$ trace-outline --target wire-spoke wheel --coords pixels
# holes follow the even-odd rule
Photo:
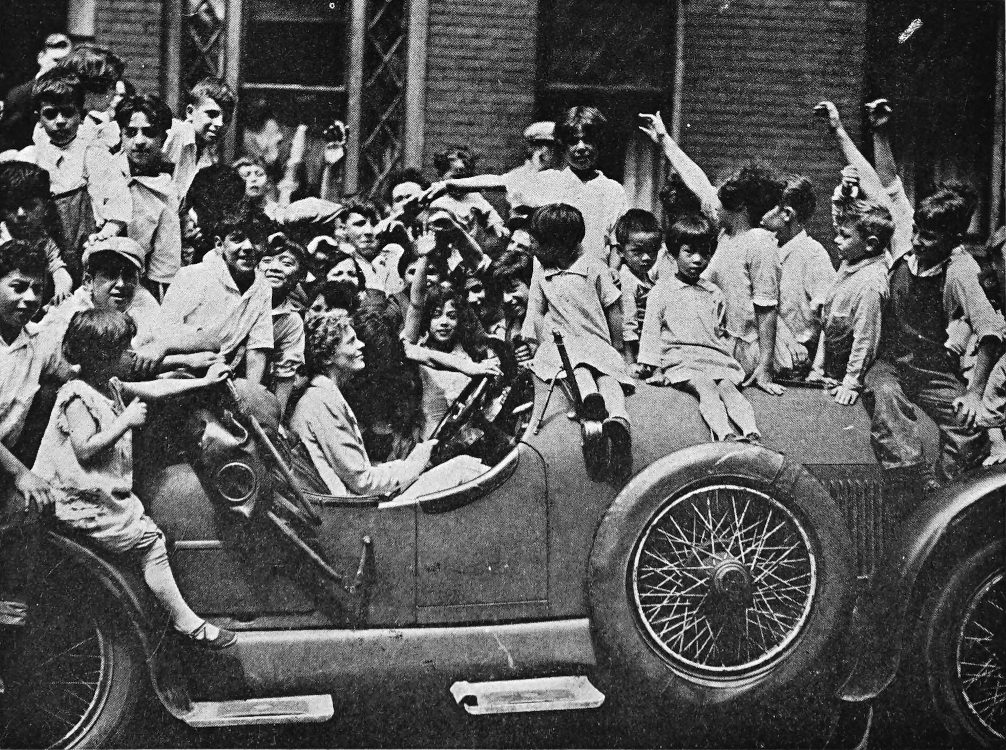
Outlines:
[[[934,702],[945,725],[952,734],[984,747],[1001,746],[1006,736],[1006,571],[1004,567],[1004,543],[1000,540],[988,544],[956,565],[937,597],[925,626],[925,651],[928,681]]]
[[[656,648],[675,668],[699,677],[718,679],[749,675],[772,664],[794,641],[808,621],[817,585],[815,556],[804,521],[766,493],[732,483],[703,486],[673,500],[653,519],[640,538],[631,568],[630,588],[640,622]]]
[[[1006,634],[1006,589],[1003,570],[999,570],[976,592],[969,603],[958,635],[957,652],[957,675],[963,700],[979,722],[998,740],[1006,739],[1006,669],[1003,639]]]
[[[672,712],[676,731],[701,733],[733,723],[723,742],[749,741],[755,729],[762,731],[765,743],[815,741],[809,734],[821,730],[837,680],[842,649],[836,645],[851,611],[853,566],[845,521],[826,489],[803,468],[768,449],[713,443],[686,449],[653,463],[630,482],[602,518],[591,549],[588,585],[591,625],[599,668],[596,674],[606,695],[632,712],[653,711],[657,723]],[[816,713],[795,723],[792,718],[812,704]]]
[[[143,657],[116,607],[102,596],[97,581],[79,579],[67,559],[50,562],[39,603],[31,610],[25,649],[19,661],[17,686],[12,696],[15,700],[0,746],[58,747],[62,748],[107,746],[113,743],[132,715],[136,700],[142,689]]]

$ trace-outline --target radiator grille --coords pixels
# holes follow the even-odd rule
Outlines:
[[[857,575],[861,578],[871,578],[887,545],[892,538],[892,523],[889,512],[884,505],[881,481],[872,479],[827,479],[824,484],[843,513],[853,542],[857,564]]]

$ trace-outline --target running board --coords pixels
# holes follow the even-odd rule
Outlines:
[[[563,676],[539,678],[471,683],[463,681],[454,683],[450,690],[457,703],[463,706],[468,713],[478,715],[548,711],[593,709],[599,707],[606,697],[592,685],[586,676]]]
[[[301,723],[317,723],[327,721],[334,716],[334,708],[331,695],[307,695],[270,698],[262,698],[213,702],[193,702],[191,710],[181,717],[188,725],[196,728]]]

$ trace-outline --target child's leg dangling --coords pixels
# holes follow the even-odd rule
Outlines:
[[[716,384],[712,379],[704,376],[697,376],[684,383],[685,387],[697,397],[700,414],[712,432],[715,440],[722,441],[732,436],[737,438],[731,426],[727,411]]]
[[[722,402],[726,408],[726,412],[729,417],[740,429],[743,437],[756,440],[761,438],[756,422],[754,410],[751,404],[738,390],[734,384],[727,380],[721,380],[717,385],[717,390]]]

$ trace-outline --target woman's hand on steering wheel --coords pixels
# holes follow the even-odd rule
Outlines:
[[[429,465],[434,450],[440,441],[436,439],[429,439],[419,443],[411,450],[407,460],[415,463],[419,465],[424,469]]]

